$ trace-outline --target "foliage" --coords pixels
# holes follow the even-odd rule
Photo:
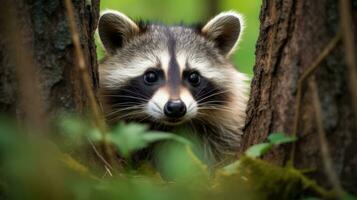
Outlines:
[[[273,145],[269,143],[260,143],[262,144],[257,144],[251,147],[246,151],[246,155],[249,157],[255,158],[260,157],[260,156],[265,154],[271,149]]]
[[[148,131],[148,127],[146,125],[132,124],[126,124],[120,123],[114,128],[113,133],[109,134],[108,140],[116,146],[122,156],[129,157],[132,152],[142,149],[146,147],[151,143],[162,140],[173,140],[189,146],[190,142],[183,138],[178,136],[171,133],[156,132],[152,131]]]
[[[267,163],[256,158],[267,152],[264,148],[248,152],[238,161],[226,167],[213,171],[199,160],[191,150],[192,144],[182,137],[168,133],[148,131],[147,126],[136,124],[118,124],[114,129],[107,133],[106,141],[115,146],[121,155],[130,158],[133,153],[153,143],[164,140],[167,145],[159,153],[159,161],[155,169],[146,163],[139,167],[120,172],[110,176],[102,169],[93,169],[89,160],[75,153],[75,148],[82,148],[81,144],[86,142],[85,138],[98,142],[105,140],[98,132],[85,121],[75,117],[66,116],[61,119],[57,129],[62,137],[49,140],[35,135],[25,135],[19,126],[6,119],[0,119],[0,181],[0,197],[12,199],[149,199],[226,199],[285,199],[300,199],[305,197],[316,196],[323,198],[334,197],[334,193],[327,191],[308,178],[300,171],[290,166],[282,167]],[[272,147],[292,142],[297,139],[278,133],[270,135],[266,144]],[[70,142],[71,146],[63,145]]]
[[[282,167],[273,165],[265,162],[261,160],[255,159],[248,157],[244,157],[240,159],[240,164],[237,170],[241,174],[246,178],[251,191],[257,195],[258,199],[297,199],[301,198],[301,192],[304,192],[306,194],[313,194],[321,196],[325,198],[330,198],[334,196],[333,192],[329,192],[317,185],[315,181],[309,179],[305,176],[298,170],[290,166]]]
[[[246,152],[246,154],[248,157],[255,158],[259,157],[267,153],[272,147],[277,146],[283,144],[294,142],[297,140],[296,136],[288,136],[282,133],[273,133],[268,136],[268,142],[264,143],[257,144],[250,147]]]

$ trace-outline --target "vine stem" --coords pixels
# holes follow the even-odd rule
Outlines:
[[[353,27],[352,19],[351,6],[351,0],[339,0],[339,6],[341,22],[341,27],[343,31],[343,39],[345,51],[345,56],[348,72],[349,89],[350,89],[352,100],[352,104],[354,113],[354,117],[357,125],[357,88],[356,90],[357,84],[357,55],[355,43],[356,43]]]
[[[92,112],[92,120],[96,127],[98,128],[102,135],[104,148],[104,152],[109,162],[108,162],[101,156],[99,156],[103,162],[106,168],[113,169],[111,165],[115,162],[114,157],[114,153],[108,143],[106,139],[106,134],[108,129],[104,120],[101,110],[99,106],[95,95],[93,91],[92,83],[86,65],[86,63],[80,42],[80,38],[78,32],[74,14],[74,8],[71,0],[65,0],[65,4],[69,25],[70,30],[75,51],[77,60],[77,66],[80,71],[82,82],[86,93],[89,99],[89,105]],[[95,147],[94,149],[96,153],[97,152]]]
[[[320,65],[335,48],[341,39],[342,34],[339,31],[335,36],[324,49],[319,55],[317,58],[307,69],[301,76],[298,81],[297,92],[296,100],[295,113],[294,120],[292,136],[297,136],[297,134],[299,123],[299,119],[301,110],[302,92],[303,87],[305,82],[316,70]],[[296,143],[292,143],[292,148],[290,154],[290,164],[293,165],[295,154]]]
[[[339,199],[343,199],[345,193],[342,187],[339,179],[338,176],[335,171],[331,157],[329,151],[328,143],[324,129],[322,116],[322,112],[321,105],[318,94],[318,90],[315,79],[312,77],[309,82],[309,87],[312,93],[313,104],[315,111],[315,118],[317,126],[319,142],[320,142],[320,148],[322,159],[327,176],[332,185],[334,190],[339,198]]]

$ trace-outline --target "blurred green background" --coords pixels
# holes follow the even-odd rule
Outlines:
[[[188,23],[205,22],[216,14],[222,11],[234,10],[239,12],[245,16],[245,26],[246,28],[243,33],[241,42],[232,58],[238,70],[252,76],[255,59],[254,53],[255,51],[255,44],[258,36],[259,28],[259,13],[261,2],[260,0],[189,0],[101,0],[101,10],[112,9],[122,12],[134,19],[139,19],[159,21],[168,24],[174,24],[180,22]],[[98,54],[99,58],[103,58],[103,48],[98,41]]]

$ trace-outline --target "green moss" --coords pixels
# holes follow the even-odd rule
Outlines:
[[[247,179],[248,187],[257,195],[259,199],[295,199],[303,197],[303,195],[310,194],[316,195],[325,198],[331,198],[336,196],[332,191],[328,191],[321,187],[314,181],[305,176],[302,172],[290,166],[282,167],[270,164],[261,160],[244,157],[240,159],[240,164],[238,170],[240,175],[241,175]]]

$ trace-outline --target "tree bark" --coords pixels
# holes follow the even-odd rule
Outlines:
[[[45,113],[49,114],[50,118],[54,118],[63,112],[72,112],[81,113],[85,111],[88,103],[86,94],[82,87],[79,72],[76,67],[76,59],[65,8],[63,0],[53,0],[49,1],[45,0],[18,0],[14,1],[6,0],[2,4],[0,11],[3,13],[0,19],[1,26],[4,27],[0,33],[0,113],[6,113],[19,118],[23,118],[23,106],[20,104],[26,104],[26,100],[22,102],[19,95],[19,88],[18,78],[15,73],[18,62],[16,60],[21,56],[18,51],[11,48],[11,38],[18,40],[19,47],[27,49],[20,52],[29,58],[28,66],[22,66],[24,69],[33,67],[36,72],[40,86],[41,94],[31,94],[34,95],[41,95],[41,99]],[[97,64],[94,37],[94,33],[96,28],[99,10],[99,0],[74,0],[76,22],[79,29],[81,42],[85,57],[87,66],[92,79],[94,88],[96,88],[97,82]],[[14,24],[16,31],[14,36],[9,27]]]
[[[340,14],[337,0],[318,0],[314,1],[304,0],[299,1],[289,0],[278,0],[274,1],[264,0],[260,15],[261,27],[256,52],[256,63],[254,69],[254,77],[252,81],[251,92],[247,113],[246,126],[244,130],[243,147],[242,152],[253,144],[264,142],[269,134],[276,132],[281,132],[293,135],[297,100],[298,81],[301,76],[312,64],[327,45],[341,29]],[[284,164],[291,158],[291,151],[294,152],[293,162],[296,167],[303,169],[315,169],[311,176],[327,187],[331,185],[326,182],[327,173],[325,173],[320,151],[321,147],[318,132],[318,126],[316,118],[317,110],[313,103],[313,93],[308,83],[311,79],[315,79],[322,112],[320,112],[334,169],[342,182],[342,186],[357,194],[357,153],[356,117],[353,112],[351,94],[348,82],[348,69],[346,65],[343,43],[339,42],[332,52],[319,64],[318,68],[302,88],[301,111],[298,120],[297,135],[299,139],[294,149],[287,145],[278,148],[263,158],[275,163]],[[351,4],[354,16],[353,25],[356,29],[357,21],[357,8]],[[356,44],[356,40],[348,42]]]

